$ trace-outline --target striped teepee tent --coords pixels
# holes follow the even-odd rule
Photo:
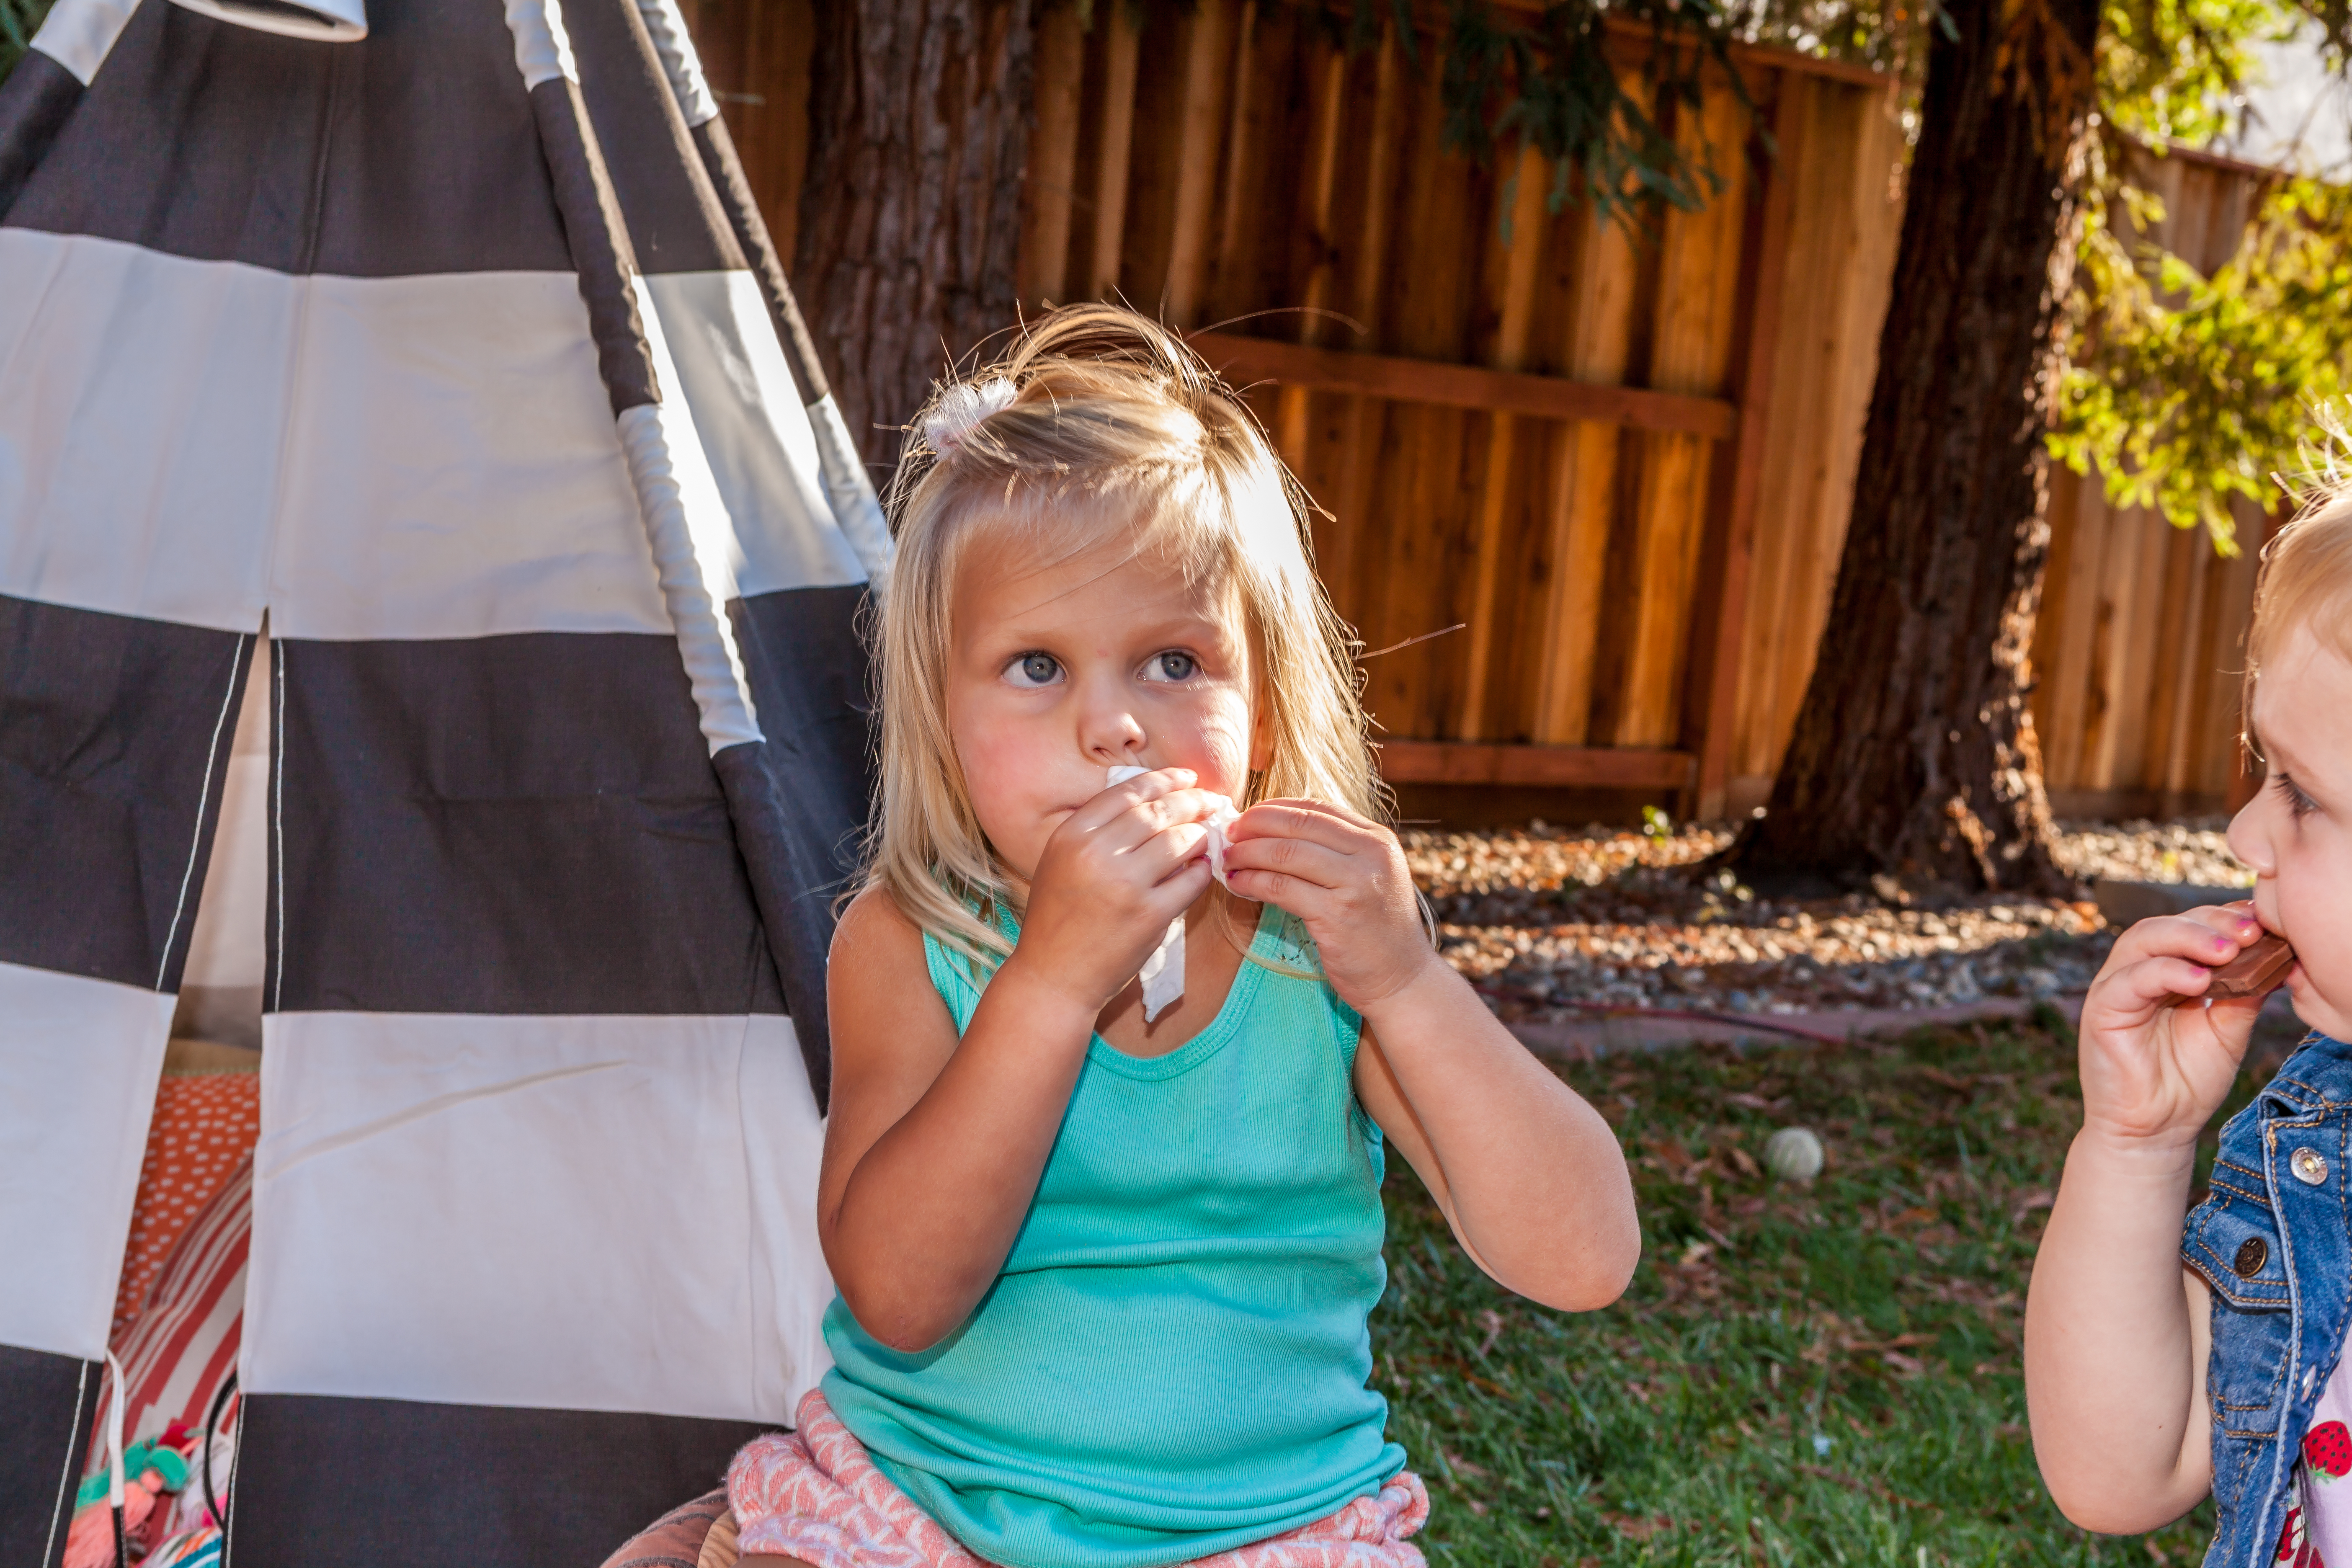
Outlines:
[[[824,1367],[812,1194],[827,1080],[822,973],[831,909],[866,805],[866,675],[854,621],[887,571],[888,539],[668,0],[61,0],[0,95],[0,1568],[47,1568],[81,1468],[146,1121],[206,879],[242,707],[267,715],[262,1094],[228,1560],[238,1568],[590,1567],[635,1527],[712,1481],[736,1443],[788,1415]]]

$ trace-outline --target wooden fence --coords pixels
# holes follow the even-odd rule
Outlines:
[[[2201,531],[2177,531],[2148,510],[2108,506],[2100,481],[2058,470],[2050,505],[2053,545],[2032,658],[2038,680],[2033,704],[2048,786],[2060,814],[2164,814],[2235,806],[2253,784],[2240,770],[2240,682],[2257,550],[2275,521],[2244,501],[2234,509],[2241,555],[2220,557]],[[2252,216],[2268,172],[2224,159],[2179,153],[2140,162],[2134,178],[2164,202],[2165,220],[2147,236],[2208,273],[2230,258]]]
[[[1444,146],[1434,36],[1351,50],[1301,6],[1229,0],[1135,5],[1097,3],[1089,27],[1066,3],[1042,10],[1019,284],[1025,303],[1118,296],[1178,325],[1248,394],[1318,502],[1317,559],[1338,606],[1373,651],[1368,690],[1391,783],[1602,789],[1717,816],[1762,801],[1811,674],[1844,531],[1900,221],[1902,141],[1887,78],[1772,50],[1739,57],[1748,103],[1722,79],[1671,130],[1722,182],[1702,211],[1651,211],[1632,227],[1603,222],[1580,200],[1549,211],[1550,169],[1531,149],[1475,162]],[[2058,542],[2036,662],[2048,674],[2035,700],[2054,787],[2076,809],[2143,797],[2191,805],[2228,789],[2232,764],[2227,668],[2242,622],[2247,574],[2141,514],[2112,514],[2067,475],[2055,510]],[[756,188],[789,255],[805,143],[809,0],[700,0],[697,31]],[[2247,177],[2226,166],[2174,161],[2216,190]],[[2214,236],[2242,221],[2243,196],[2208,203]]]

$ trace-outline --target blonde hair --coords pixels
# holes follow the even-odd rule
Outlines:
[[[2247,638],[2247,707],[2250,711],[2253,684],[2266,660],[2274,658],[2298,630],[2308,626],[2325,646],[2352,661],[2352,486],[2338,482],[2313,491],[2297,515],[2263,547]]]
[[[1176,334],[1129,309],[1082,303],[1051,310],[1023,329],[1008,355],[969,380],[938,387],[903,455],[888,497],[898,551],[880,622],[881,799],[862,887],[887,890],[908,919],[936,938],[983,963],[1008,953],[1010,942],[979,910],[992,904],[1019,916],[1024,901],[978,823],[948,724],[947,694],[955,576],[978,540],[1023,548],[1043,560],[1065,560],[1116,540],[1172,557],[1193,581],[1230,589],[1244,621],[1273,750],[1269,767],[1250,776],[1242,806],[1267,798],[1315,796],[1381,818],[1349,638],[1312,571],[1307,499],[1244,404]]]

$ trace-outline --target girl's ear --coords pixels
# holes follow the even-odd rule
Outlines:
[[[1272,765],[1275,739],[1274,724],[1271,705],[1265,699],[1265,693],[1261,689],[1254,699],[1248,767],[1252,773],[1263,773]]]

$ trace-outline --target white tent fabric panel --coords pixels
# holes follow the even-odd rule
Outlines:
[[[10,1200],[0,1207],[0,1260],[43,1277],[40,1290],[0,1290],[0,1342],[87,1361],[103,1356],[121,1272],[121,1248],[89,1247],[91,1236],[121,1237],[128,1230],[173,1010],[173,998],[148,989],[0,962],[0,1171],[5,1173]]]
[[[45,20],[32,47],[55,59],[85,86],[93,79],[140,0],[57,0]]]
[[[281,637],[350,640],[467,637],[540,631],[669,631],[652,578],[650,557],[601,388],[575,278],[565,274],[487,272],[386,279],[286,278],[284,287],[307,296],[299,357],[290,378],[294,415],[286,432],[285,488],[273,531],[269,592],[273,630]]]
[[[248,633],[269,608],[278,635],[338,640],[669,629],[600,384],[575,279],[567,274],[492,273],[391,279],[297,278],[237,263],[188,260],[112,241],[0,228],[0,274],[40,279],[42,286],[0,296],[0,509],[14,523],[0,543],[0,593],[68,606]]]
[[[248,0],[173,0],[176,4],[200,15],[283,37],[329,43],[353,43],[366,37],[365,11],[362,0],[303,0],[299,5],[290,0],[266,0],[260,5]]]
[[[32,283],[0,294],[0,593],[58,605],[250,633],[268,607],[281,636],[328,640],[460,637],[540,631],[670,632],[572,274],[499,272],[384,279],[294,277],[235,262],[189,260],[106,239],[0,227],[0,274]],[[735,578],[718,596],[861,583],[866,575],[818,485],[816,442],[748,272],[653,276],[643,283],[681,395],[663,413],[698,439],[679,443],[688,510],[730,531]]]
[[[863,583],[868,574],[844,533],[818,481],[821,467],[816,437],[798,394],[756,281],[748,271],[732,270],[643,275],[637,284],[651,303],[678,394],[690,407],[699,440],[740,548],[734,568],[740,595],[751,595],[788,588]],[[807,527],[803,518],[824,519],[823,528]]]
[[[820,1122],[789,1019],[287,1013],[267,1018],[244,1386],[252,1394],[328,1394],[783,1422],[826,1366],[816,1324],[831,1289],[811,1268]]]
[[[108,240],[0,228],[0,593],[42,603],[236,632],[257,630],[266,596],[266,552],[298,297],[293,280],[250,267],[181,260]]]

